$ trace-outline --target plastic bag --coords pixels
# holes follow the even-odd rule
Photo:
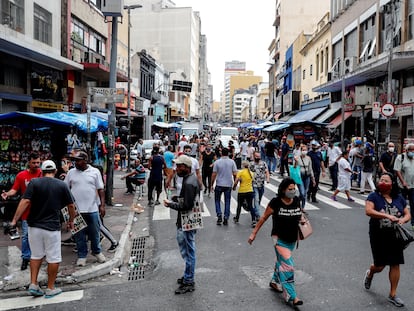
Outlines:
[[[291,178],[295,181],[296,184],[302,184],[301,174],[300,170],[300,166],[293,167],[295,166],[293,165],[289,165],[289,169],[290,177]]]

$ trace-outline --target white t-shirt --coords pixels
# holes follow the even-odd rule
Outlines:
[[[98,212],[99,208],[100,200],[96,190],[104,189],[104,185],[100,171],[96,168],[89,165],[85,172],[75,168],[68,171],[64,181],[69,187],[75,199],[75,203],[80,213],[89,213]]]
[[[181,140],[178,145],[179,148],[179,152],[184,152],[184,147],[188,144],[187,141],[185,141]]]
[[[240,150],[242,155],[247,156],[248,154],[248,142],[246,141],[244,141],[240,143]]]
[[[342,153],[339,147],[337,146],[333,146],[332,148],[328,148],[327,153],[327,154],[329,161],[328,165],[331,166],[333,166],[338,158]]]
[[[350,177],[352,173],[346,170],[347,169],[351,170],[351,166],[348,160],[342,157],[338,162],[338,176],[341,177]]]

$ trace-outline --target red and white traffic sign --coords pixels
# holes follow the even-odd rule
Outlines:
[[[381,114],[385,117],[390,117],[394,115],[395,111],[395,107],[394,105],[390,103],[385,103],[381,108]]]

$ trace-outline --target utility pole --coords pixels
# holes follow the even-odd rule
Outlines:
[[[390,8],[389,12],[390,16],[390,23],[388,31],[389,35],[390,33],[390,38],[388,43],[389,45],[388,66],[387,89],[387,103],[392,103],[392,68],[393,46],[393,42],[395,27],[394,15],[395,7],[395,0],[391,0],[390,3]],[[386,137],[385,142],[387,143],[390,141],[391,137],[390,138],[391,132],[391,121],[390,117],[386,117]]]
[[[113,200],[113,187],[114,165],[114,140],[115,122],[115,103],[111,101],[108,105],[108,109],[110,113],[108,120],[108,152],[107,169],[106,192],[106,204],[113,205],[112,198]],[[118,29],[118,20],[117,16],[112,16],[112,30],[110,66],[109,85],[110,88],[116,88],[116,69],[117,59]]]

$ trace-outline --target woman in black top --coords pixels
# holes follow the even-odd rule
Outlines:
[[[208,144],[205,150],[201,154],[200,161],[199,159],[200,164],[202,167],[202,180],[204,187],[204,194],[206,194],[208,188],[208,194],[210,197],[211,190],[210,186],[211,184],[211,180],[213,169],[213,164],[216,158],[216,154],[212,152],[212,149],[210,144]]]
[[[276,260],[274,272],[272,279],[270,283],[270,287],[278,292],[283,292],[284,299],[288,302],[292,302],[294,306],[302,305],[303,301],[298,298],[296,293],[294,281],[294,262],[292,256],[292,252],[296,245],[298,236],[298,226],[302,213],[300,201],[296,194],[296,185],[293,179],[287,178],[280,183],[278,190],[278,195],[270,201],[263,215],[258,222],[255,228],[248,239],[248,243],[252,244],[255,239],[258,232],[267,219],[272,215],[273,225],[271,234],[273,239],[276,256]]]

